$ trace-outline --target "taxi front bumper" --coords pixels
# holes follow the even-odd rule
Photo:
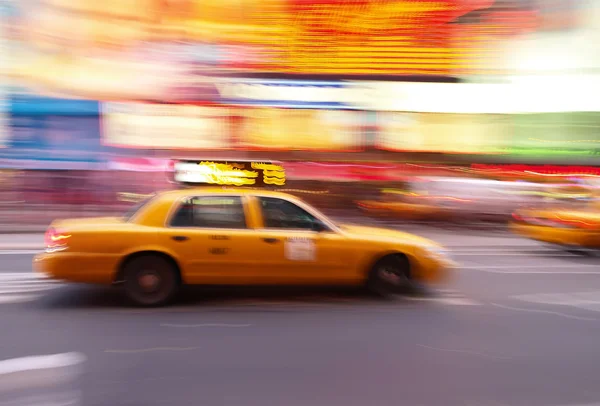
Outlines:
[[[431,252],[419,257],[416,261],[414,272],[414,277],[418,282],[433,283],[437,283],[447,281],[456,270],[460,267],[459,263],[450,258],[449,254],[445,253],[431,253]]]

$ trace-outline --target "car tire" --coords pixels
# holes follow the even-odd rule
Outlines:
[[[413,286],[410,270],[410,263],[407,256],[401,255],[389,255],[377,261],[370,271],[368,276],[367,287],[368,291],[379,297],[387,298],[393,295],[409,291]]]
[[[167,304],[175,295],[180,285],[177,271],[174,265],[169,261],[161,256],[153,255],[144,255],[134,258],[126,263],[124,270],[124,287],[125,293],[130,302],[138,306],[151,307],[161,306]]]

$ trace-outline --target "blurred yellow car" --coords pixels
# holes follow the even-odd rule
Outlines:
[[[510,227],[514,233],[539,241],[566,247],[578,247],[591,249],[600,248],[600,212],[591,210],[570,210],[566,209],[560,210],[555,209],[539,210],[528,209],[514,212]]]
[[[356,201],[358,208],[366,214],[370,215],[399,218],[409,220],[441,220],[449,217],[447,211],[433,200],[429,200],[425,203],[423,198],[415,193],[405,192],[400,190],[388,189],[382,189],[379,199],[366,199]]]
[[[229,285],[310,284],[366,285],[376,293],[392,293],[398,287],[417,282],[441,282],[454,265],[443,247],[427,239],[398,231],[351,225],[338,225],[321,213],[294,196],[277,192],[243,189],[199,188],[165,192],[154,195],[122,218],[98,218],[55,221],[46,233],[46,251],[34,258],[34,268],[50,277],[73,282],[123,285],[127,295],[135,304],[153,306],[166,304],[183,284]]]

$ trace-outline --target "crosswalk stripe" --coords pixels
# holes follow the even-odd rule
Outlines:
[[[63,282],[49,278],[45,275],[31,272],[11,273],[4,273],[0,272],[0,304],[17,303],[21,303],[36,300],[46,292],[53,290],[62,286]]]
[[[28,286],[14,287],[6,288],[0,285],[0,295],[5,294],[18,292],[18,293],[41,292],[54,289],[60,287],[59,285],[52,285],[32,286]]]
[[[40,294],[10,294],[12,295],[0,296],[0,304],[16,303],[20,303],[33,301],[39,298]]]
[[[0,272],[0,278],[10,278],[31,279],[50,279],[48,276],[42,273],[34,272],[28,271],[30,272]]]
[[[47,285],[60,284],[63,282],[56,280],[15,280],[17,279],[13,280],[0,281],[1,284],[7,286],[26,286]]]

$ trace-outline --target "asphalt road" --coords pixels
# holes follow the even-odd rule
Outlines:
[[[453,239],[444,234],[453,244],[454,257],[463,265],[451,282],[423,293],[388,301],[374,300],[352,291],[328,290],[218,290],[194,289],[186,291],[180,303],[167,309],[128,309],[117,290],[82,286],[64,286],[35,279],[30,272],[31,253],[5,252],[0,255],[0,319],[3,323],[0,359],[75,351],[86,355],[85,372],[78,387],[83,390],[83,405],[124,406],[184,405],[221,406],[332,406],[417,405],[454,406],[517,406],[600,405],[600,350],[600,257],[572,255],[525,241],[481,234]]]

